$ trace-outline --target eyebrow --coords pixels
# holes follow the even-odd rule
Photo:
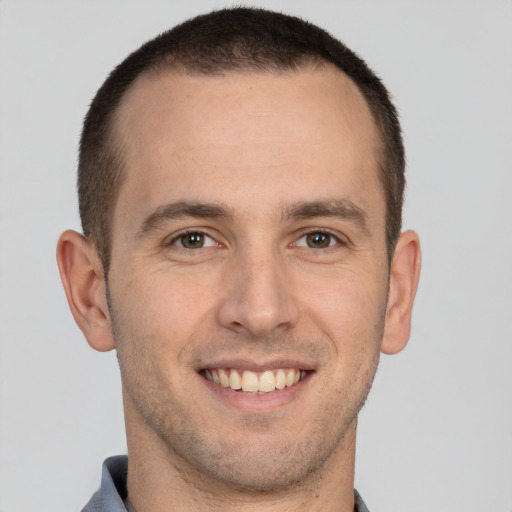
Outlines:
[[[137,233],[138,239],[157,229],[167,221],[188,218],[227,220],[232,220],[234,215],[231,209],[219,204],[183,201],[180,201],[162,205],[144,219]],[[283,220],[305,220],[320,217],[331,217],[345,219],[357,225],[366,235],[369,231],[366,212],[348,199],[331,199],[297,203],[285,208],[283,212]]]
[[[284,219],[303,220],[319,217],[330,217],[339,218],[350,221],[359,227],[365,234],[369,234],[368,219],[366,212],[358,206],[348,199],[333,198],[333,199],[296,203],[285,210],[283,215]]]
[[[157,229],[167,221],[181,219],[189,217],[194,218],[198,218],[219,219],[228,220],[233,218],[233,214],[228,208],[218,204],[214,204],[183,201],[179,201],[160,206],[152,213],[144,219],[136,236],[139,238]]]

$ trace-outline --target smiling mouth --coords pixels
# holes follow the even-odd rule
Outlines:
[[[217,369],[205,369],[200,372],[203,377],[207,380],[223,387],[238,391],[250,393],[267,393],[293,386],[305,378],[309,372],[305,370],[290,368],[284,369],[268,370],[261,372],[254,372],[246,370],[215,368]]]

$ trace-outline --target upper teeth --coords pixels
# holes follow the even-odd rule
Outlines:
[[[242,371],[240,370],[219,368],[217,369],[208,369],[203,372],[208,380],[227,388],[228,387],[234,390],[241,390],[247,392],[261,392],[265,393],[291,386],[295,384],[305,376],[306,372],[298,369],[286,369],[268,370],[263,372],[257,373],[247,370]]]

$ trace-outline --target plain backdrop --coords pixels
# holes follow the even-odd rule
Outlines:
[[[512,512],[512,137],[512,3],[508,1],[272,1],[256,0],[250,3],[297,14],[321,25],[359,52],[387,83],[401,114],[408,156],[408,186],[404,225],[421,233],[424,262],[410,343],[402,354],[383,357],[374,388],[360,418],[355,483],[372,512]],[[59,233],[68,227],[79,229],[75,191],[77,145],[82,119],[93,96],[110,69],[144,41],[194,14],[229,5],[229,1],[0,1],[0,379],[0,512],[78,512],[99,484],[101,462],[109,455],[126,452],[118,371],[115,353],[99,354],[90,349],[70,316],[55,265],[55,246]]]

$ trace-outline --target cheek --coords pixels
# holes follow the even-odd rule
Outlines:
[[[151,415],[152,404],[158,409],[160,397],[168,395],[168,389],[179,388],[189,377],[182,362],[187,359],[187,350],[197,331],[197,326],[201,324],[201,309],[198,303],[196,282],[183,287],[174,279],[170,279],[162,273],[156,273],[140,279],[133,277],[118,289],[112,287],[112,310],[116,345],[124,388],[141,410],[143,417]]]
[[[207,327],[210,321],[214,292],[218,288],[210,281],[206,281],[204,277],[182,276],[179,272],[157,271],[139,278],[134,277],[118,290],[113,298],[116,324],[123,327],[122,338],[129,338],[131,343],[136,345],[143,343],[145,347],[150,345],[155,358],[178,359],[182,351],[199,331]]]
[[[381,279],[363,279],[362,275],[351,272],[346,272],[330,278],[328,285],[309,293],[309,298],[306,306],[312,322],[322,330],[332,342],[332,347],[335,352],[348,362],[352,357],[358,359],[379,352],[382,338],[386,306],[386,283]]]

